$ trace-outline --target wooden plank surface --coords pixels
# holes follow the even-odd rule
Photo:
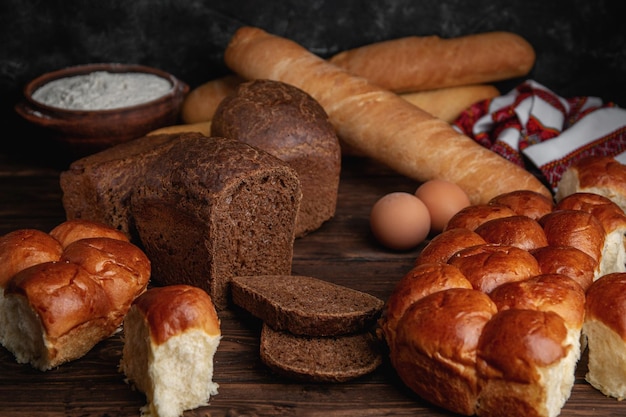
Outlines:
[[[339,384],[312,384],[298,383],[275,376],[260,361],[258,350],[260,323],[243,311],[234,308],[220,313],[223,337],[216,355],[214,380],[220,384],[219,394],[212,398],[211,405],[184,413],[187,417],[318,416],[449,416],[453,414],[429,405],[404,387],[387,361],[375,372],[357,380]],[[383,299],[387,298],[398,280],[410,268],[420,249],[400,253],[391,252],[379,246],[370,234],[368,216],[372,204],[383,194],[394,191],[413,191],[418,184],[366,159],[348,157],[344,159],[336,216],[317,231],[296,241],[292,273],[310,275],[368,292]],[[122,346],[120,335],[115,335],[99,344],[83,358],[47,372],[36,371],[29,366],[17,364],[7,350],[0,347],[0,417],[48,416],[53,417],[107,417],[138,416],[145,399],[142,394],[131,389],[118,369]],[[47,231],[64,220],[57,169],[11,161],[6,155],[0,155],[0,235],[19,228],[37,228]],[[605,397],[584,381],[587,360],[583,356],[576,373],[576,383],[571,397],[561,413],[562,417],[603,416],[626,416],[626,403]]]

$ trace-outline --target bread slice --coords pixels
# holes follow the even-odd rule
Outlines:
[[[363,331],[376,321],[385,302],[369,294],[316,278],[298,275],[265,275],[263,276],[237,276],[232,278],[231,283],[232,301],[277,330],[288,331],[295,335],[318,336],[332,336]]]
[[[289,378],[311,382],[344,382],[367,374],[375,370],[382,362],[382,356],[379,342],[372,333],[364,332],[346,335],[326,337],[316,337],[295,335],[288,332],[274,330],[269,325],[264,324],[261,332],[260,347],[260,355],[263,362],[271,369],[278,374]]]

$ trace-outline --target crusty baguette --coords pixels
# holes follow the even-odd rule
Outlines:
[[[342,52],[330,58],[330,62],[356,75],[362,76],[377,85],[395,92],[410,92],[470,84],[487,83],[523,76],[528,74],[535,62],[535,52],[532,46],[522,37],[511,32],[498,31],[474,34],[446,39],[435,36],[411,36],[374,43]]]
[[[419,181],[443,179],[456,183],[465,190],[473,204],[486,202],[497,195],[519,189],[535,190],[551,197],[550,191],[532,174],[456,131],[446,122],[431,115],[403,99],[393,92],[379,88],[361,77],[354,76],[308,51],[300,45],[290,40],[270,34],[259,28],[243,26],[236,31],[225,51],[225,63],[235,72],[247,79],[273,79],[291,84],[309,93],[324,107],[340,138],[358,151],[387,165],[401,174]]]
[[[500,95],[499,91],[495,86],[488,84],[478,84],[474,85],[468,85],[440,88],[432,90],[400,94],[402,98],[432,115],[449,123],[453,123],[462,112],[477,102],[496,97]]]

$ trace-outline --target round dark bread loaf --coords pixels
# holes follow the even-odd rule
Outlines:
[[[211,135],[237,139],[264,150],[289,164],[298,174],[301,184],[303,196],[296,224],[296,237],[300,237],[319,228],[323,223],[333,217],[335,213],[341,163],[341,151],[337,135],[324,110],[311,96],[298,88],[282,82],[270,80],[255,80],[240,84],[234,94],[224,98],[216,110],[211,123]]]

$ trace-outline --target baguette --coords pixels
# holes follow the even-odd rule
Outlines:
[[[387,165],[399,173],[421,182],[434,179],[444,179],[458,184],[468,195],[472,204],[485,203],[497,195],[519,189],[530,189],[551,197],[550,191],[532,174],[456,131],[446,122],[433,116],[403,99],[393,92],[379,88],[362,77],[354,76],[311,53],[293,41],[270,34],[259,28],[243,26],[236,31],[225,51],[225,63],[235,72],[246,79],[272,79],[294,85],[310,94],[324,107],[340,138],[356,150]]]
[[[161,128],[152,133],[164,133],[194,131],[207,134],[208,127],[220,102],[229,95],[234,94],[238,86],[247,80],[235,75],[229,75],[211,80],[192,90],[185,99],[181,113],[183,124]],[[500,92],[495,86],[488,84],[475,84],[441,88],[400,94],[401,97],[431,114],[450,123],[454,122],[461,112],[477,102],[499,96]]]
[[[330,62],[356,75],[362,76],[378,86],[396,92],[409,92],[472,84],[488,83],[523,76],[529,73],[535,62],[536,55],[532,46],[522,37],[511,32],[497,31],[469,35],[446,39],[435,36],[412,36],[374,43],[342,52],[330,58]]]

